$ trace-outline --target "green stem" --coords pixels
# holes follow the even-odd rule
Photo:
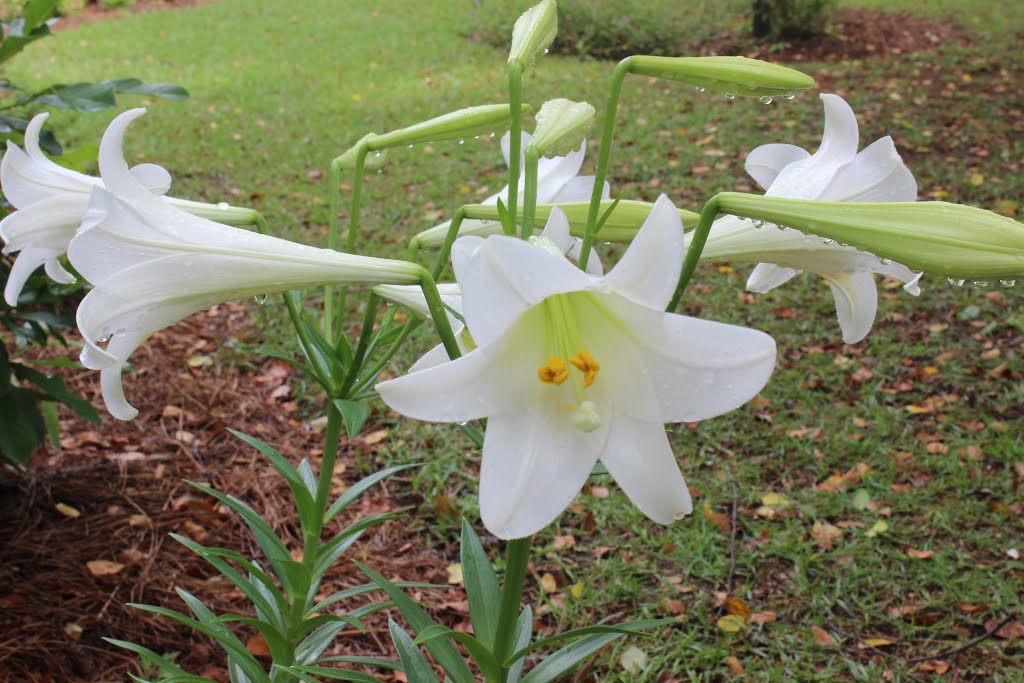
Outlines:
[[[706,203],[700,215],[700,219],[695,230],[688,234],[689,240],[689,245],[674,294],[666,309],[671,312],[676,308],[696,268],[713,223],[719,212],[720,198],[716,195]]]
[[[339,236],[340,190],[341,165],[336,158],[331,163],[328,171],[329,219],[327,239],[327,248],[337,251]],[[329,285],[324,288],[324,301],[323,324],[325,334],[328,339],[332,338],[334,311],[333,303],[334,288]]]
[[[616,66],[609,87],[609,94],[605,109],[600,150],[595,175],[595,180],[585,228],[579,267],[585,270],[593,242],[596,236],[595,230],[610,157],[611,146],[614,135],[618,104],[624,79],[632,69],[631,58],[627,57]]]
[[[441,339],[450,359],[454,360],[460,357],[461,353],[447,317],[447,311],[440,296],[434,279],[426,269],[422,269],[420,281],[420,286],[426,300],[435,328]]]
[[[349,398],[349,392],[359,373],[369,345],[380,302],[380,297],[372,291],[367,300],[362,327],[356,350],[354,354],[341,389],[340,398]]]
[[[532,146],[528,146],[525,155],[525,176],[524,191],[523,218],[520,236],[525,240],[532,234],[532,227],[534,215],[536,210],[537,190],[537,182],[539,155],[538,151]]]
[[[515,629],[520,611],[532,537],[509,540],[506,547],[506,570],[502,588],[495,640],[494,655],[502,669],[500,683],[506,683],[510,666],[506,666],[505,661],[514,651]]]
[[[439,279],[448,262],[453,244],[457,237],[463,221],[465,217],[465,212],[464,207],[460,207],[454,215],[432,271],[432,276],[435,281]]]
[[[522,90],[521,86],[523,66],[518,60],[512,60],[508,66],[510,109],[511,107],[510,136],[509,171],[508,195],[506,204],[514,224],[516,223],[520,169],[522,120]]]

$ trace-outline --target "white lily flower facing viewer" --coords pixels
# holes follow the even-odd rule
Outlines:
[[[909,293],[917,295],[919,275],[901,264],[882,261],[871,254],[794,230],[782,230],[770,225],[758,229],[748,220],[727,215],[713,224],[702,258],[709,259],[761,261],[748,277],[747,290],[764,294],[806,270],[824,277],[832,290],[844,341],[851,344],[862,340],[870,331],[877,309],[877,291],[872,273],[879,273],[900,279]],[[765,196],[796,199],[844,202],[909,202],[917,200],[917,184],[912,174],[903,163],[890,136],[883,137],[858,153],[859,131],[856,116],[848,104],[838,95],[824,94],[825,127],[821,145],[813,155],[798,147],[786,144],[768,144],[754,149],[746,159],[745,170],[766,190]]]
[[[684,255],[683,228],[677,211],[663,195],[620,262],[608,275],[599,278],[580,271],[550,246],[502,236],[460,238],[453,248],[453,264],[462,295],[464,317],[477,348],[453,362],[435,357],[408,375],[377,385],[381,397],[394,410],[417,419],[452,423],[488,417],[481,472],[480,505],[484,525],[500,538],[520,538],[536,532],[552,521],[578,493],[599,458],[640,511],[663,525],[692,512],[692,502],[665,432],[664,423],[703,420],[737,408],[758,393],[773,371],[775,342],[762,332],[663,312],[673,292]]]

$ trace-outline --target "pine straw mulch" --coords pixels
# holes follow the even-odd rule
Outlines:
[[[226,431],[229,426],[268,442],[294,462],[305,456],[317,466],[321,437],[314,425],[296,416],[287,364],[272,360],[244,368],[218,363],[190,368],[185,359],[205,358],[223,340],[242,335],[253,326],[241,304],[228,304],[197,315],[154,336],[132,356],[137,371],[126,375],[126,394],[141,413],[133,422],[120,422],[104,415],[103,425],[92,425],[70,418],[62,418],[62,451],[38,452],[25,478],[0,469],[0,681],[15,683],[103,683],[127,680],[126,671],[138,672],[135,656],[103,642],[102,636],[134,641],[162,653],[179,652],[177,662],[189,671],[226,681],[223,654],[204,639],[165,618],[127,607],[126,602],[141,602],[187,611],[173,587],[180,587],[197,595],[216,611],[252,614],[246,599],[211,567],[167,535],[174,531],[206,545],[233,548],[251,557],[261,556],[250,535],[235,515],[182,480],[197,480],[248,502],[264,514],[291,547],[301,547],[286,485],[256,452]],[[400,521],[368,530],[347,557],[360,559],[389,578],[446,584],[448,566],[459,551],[419,537]],[[336,529],[360,517],[414,504],[400,475],[369,491],[332,525]],[[360,479],[356,463],[371,460],[374,444],[384,438],[383,430],[369,426],[352,443],[344,439],[335,473],[338,491]],[[351,653],[392,656],[385,618],[371,619],[368,634],[344,633],[333,648]],[[434,589],[418,593],[450,619],[465,619],[467,608],[461,590]],[[344,557],[320,588],[323,595],[367,581]],[[100,405],[97,373],[62,370],[70,388]],[[72,519],[57,508],[68,505],[81,515]],[[264,653],[261,642],[252,640],[250,650]]]

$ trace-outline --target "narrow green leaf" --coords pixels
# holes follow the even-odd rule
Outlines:
[[[142,646],[126,641],[106,637],[102,637],[104,641],[135,653],[145,660],[158,668],[161,674],[178,675],[188,675],[185,671],[169,660],[153,651]]]
[[[402,662],[404,671],[409,683],[439,683],[438,679],[432,670],[429,663],[412,640],[407,632],[393,620],[389,620],[389,628],[393,642]]]
[[[368,403],[363,401],[355,401],[344,399],[336,399],[332,402],[339,411],[345,424],[347,436],[350,440],[355,439],[364,425],[370,413],[370,407]]]
[[[533,630],[533,614],[532,609],[528,604],[520,614],[517,621],[513,637],[514,643],[513,651],[518,651],[527,647],[532,636]],[[525,662],[525,656],[518,659],[515,659],[509,668],[508,680],[513,683],[519,681]]]
[[[13,372],[18,378],[31,383],[38,387],[46,396],[67,406],[78,416],[90,422],[99,424],[100,420],[99,414],[91,403],[68,390],[61,378],[54,376],[49,376],[25,365],[19,364],[12,364]]]
[[[18,387],[13,387],[0,397],[0,415],[5,416],[0,426],[0,453],[4,460],[22,465],[26,465],[36,447],[43,442],[46,427],[36,405],[35,395],[31,391]]]
[[[621,195],[620,193],[604,211],[597,222],[593,233],[595,237],[598,235],[605,224],[611,216],[616,208],[619,204],[621,199]]]
[[[569,630],[541,640],[531,644],[512,654],[509,658],[507,664],[531,652],[568,639],[597,634],[636,635],[653,635],[643,633],[644,630],[666,625],[675,622],[675,619],[667,619],[639,620],[613,625],[595,625]]]
[[[308,683],[321,683],[311,675],[323,677],[331,680],[352,681],[356,683],[383,683],[380,679],[364,673],[356,671],[318,666],[292,666],[288,667],[278,667],[283,671],[298,676]]]
[[[374,657],[340,655],[327,657],[320,659],[318,663],[348,663],[374,667],[398,671],[402,670],[399,662],[389,659]],[[300,667],[304,669],[313,667]]]
[[[498,618],[498,608],[501,598],[501,593],[497,576],[477,535],[467,520],[462,519],[460,560],[469,604],[470,616],[475,635],[488,650],[493,650]]]
[[[531,670],[526,676],[521,679],[521,683],[548,683],[555,680],[578,664],[597,652],[607,644],[622,636],[622,634],[595,634],[576,641],[549,656]]]
[[[324,521],[325,525],[332,520],[343,510],[363,493],[381,480],[403,470],[420,466],[419,462],[412,464],[391,467],[377,472],[361,480],[346,490],[330,507]]]
[[[414,632],[418,632],[435,623],[423,609],[396,585],[379,574],[356,561],[357,566],[393,600]],[[473,683],[473,676],[458,650],[447,640],[435,640],[426,645],[427,649],[456,683]]]

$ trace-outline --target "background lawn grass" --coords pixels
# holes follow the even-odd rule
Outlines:
[[[592,667],[601,681],[723,681],[733,656],[751,681],[929,680],[938,666],[909,661],[926,656],[947,663],[956,680],[1022,681],[1022,640],[992,638],[956,656],[939,656],[981,633],[990,621],[1021,613],[1024,564],[1007,553],[1024,547],[1021,513],[1024,319],[1019,286],[957,286],[926,276],[919,299],[883,283],[875,328],[864,343],[842,346],[828,288],[809,275],[762,297],[742,292],[749,264],[705,265],[684,305],[688,313],[761,328],[778,339],[780,357],[774,379],[754,403],[716,420],[671,429],[695,502],[695,516],[666,528],[646,522],[609,481],[596,480],[554,527],[539,538],[533,566],[543,628],[584,624],[614,613],[632,617],[682,615],[681,623],[651,639],[633,639],[603,654]],[[10,78],[25,85],[131,76],[186,85],[193,97],[186,104],[156,101],[128,135],[128,159],[161,163],[175,175],[172,195],[258,207],[280,235],[319,244],[327,224],[326,188],[320,174],[330,160],[369,131],[381,132],[462,107],[504,100],[503,52],[462,38],[470,20],[466,2],[260,2],[224,0],[192,8],[147,12],[79,27],[31,46],[11,64]],[[861,120],[862,146],[890,133],[920,182],[920,196],[981,205],[1021,220],[1023,115],[1019,91],[1024,13],[1021,3],[888,0],[845,3],[959,21],[970,42],[896,58],[801,65],[825,91],[845,95]],[[742,157],[759,143],[786,142],[812,148],[820,141],[821,107],[813,93],[768,105],[701,95],[679,85],[633,78],[625,87],[610,181],[625,198],[653,200],[661,192],[690,209],[720,189],[757,190],[742,171]],[[505,184],[497,138],[396,149],[384,171],[367,179],[364,222],[377,255],[398,255],[409,236]],[[393,439],[370,469],[398,462],[429,461],[413,481],[424,502],[412,519],[450,541],[459,529],[437,501],[448,501],[475,521],[476,457],[458,429],[400,421],[378,405],[375,419],[393,426]],[[551,56],[540,60],[526,82],[526,96],[535,106],[555,95],[601,103],[612,64]],[[109,115],[71,117],[58,112],[52,119],[70,145],[98,140]],[[740,598],[759,618],[737,634],[718,627],[725,592]],[[644,674],[625,673],[616,657],[632,644],[649,656]],[[272,331],[281,317],[270,303],[260,310]],[[411,347],[398,364],[406,367],[415,354]]]

